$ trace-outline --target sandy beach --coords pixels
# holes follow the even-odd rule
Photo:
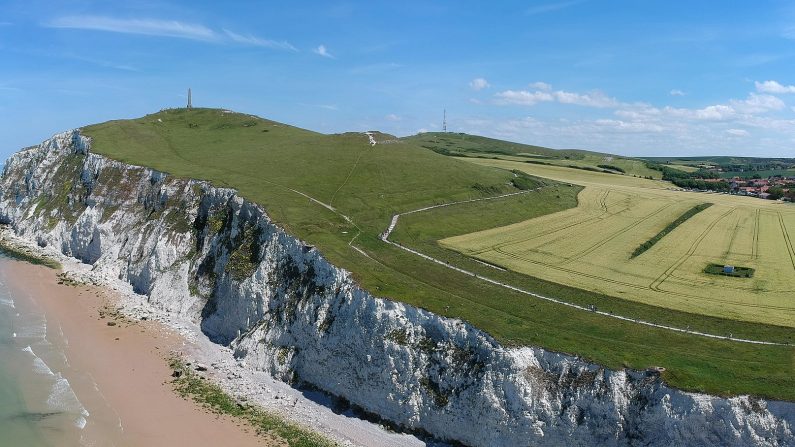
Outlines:
[[[183,349],[185,342],[181,337],[157,322],[127,320],[114,314],[116,298],[113,291],[95,286],[60,284],[55,270],[16,261],[3,260],[0,276],[17,298],[25,298],[29,305],[37,306],[47,317],[48,340],[63,340],[67,367],[62,373],[89,414],[79,442],[84,445],[153,446],[189,445],[194,446],[255,446],[280,445],[255,434],[251,428],[228,417],[220,417],[177,395],[170,387],[171,370],[165,361],[170,352]],[[54,445],[64,445],[57,439],[52,439]]]

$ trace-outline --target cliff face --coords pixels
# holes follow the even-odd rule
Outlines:
[[[345,270],[334,267],[316,250],[274,225],[260,207],[237,196],[235,190],[215,188],[202,181],[177,179],[150,169],[127,165],[89,152],[89,140],[72,130],[16,154],[7,161],[0,182],[0,222],[11,224],[18,235],[89,263],[96,270],[127,281],[161,311],[188,317],[200,323],[205,334],[216,342],[231,346],[249,367],[265,370],[283,380],[309,384],[341,397],[396,424],[473,446],[564,445],[794,445],[795,404],[771,402],[745,397],[726,399],[683,392],[666,387],[654,373],[608,370],[583,360],[534,348],[505,349],[488,335],[465,323],[374,296],[359,287]]]

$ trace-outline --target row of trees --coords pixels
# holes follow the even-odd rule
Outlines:
[[[718,179],[721,177],[715,172],[703,169],[692,172],[687,172],[656,163],[646,163],[647,167],[662,172],[662,179],[670,181],[677,186],[688,189],[708,190],[720,192],[726,192],[730,191],[731,187],[727,181],[723,180],[716,182],[709,182],[704,179]]]
[[[790,200],[795,201],[795,188],[787,191],[783,188],[779,186],[773,186],[768,189],[769,199],[774,200],[783,199],[781,198],[786,198]]]

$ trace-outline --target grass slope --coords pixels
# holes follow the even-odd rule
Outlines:
[[[412,139],[398,141],[389,135],[375,135],[380,144],[371,147],[366,136],[359,134],[323,135],[251,116],[206,109],[165,111],[134,120],[114,121],[84,128],[84,133],[93,138],[92,150],[112,158],[159,169],[178,176],[208,179],[217,185],[237,188],[243,196],[264,205],[273,219],[299,237],[316,245],[330,261],[353,272],[357,280],[371,292],[470,322],[509,345],[535,345],[562,352],[578,354],[612,368],[666,366],[665,378],[674,386],[720,394],[748,393],[795,400],[794,353],[790,347],[761,347],[676,334],[609,319],[530,298],[450,270],[381,242],[377,237],[387,226],[392,214],[435,204],[514,191],[511,171],[480,166],[441,155],[421,147]],[[616,313],[642,315],[655,321],[756,338],[794,341],[791,329],[703,317],[620,300],[510,272],[501,272],[438,246],[437,239],[522,221],[575,206],[578,188],[548,182],[550,186],[540,191],[493,201],[454,206],[403,217],[395,235],[465,268],[560,298],[599,303],[600,309],[614,309]],[[372,258],[365,257],[347,245],[358,230],[338,215],[287,188],[293,188],[339,208],[362,231],[354,243]],[[613,175],[617,182],[628,176]]]

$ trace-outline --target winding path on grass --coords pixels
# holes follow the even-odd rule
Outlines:
[[[390,223],[386,230],[379,236],[382,241],[427,260],[458,272],[501,287],[536,298],[603,316],[656,328],[669,330],[680,333],[700,336],[709,338],[761,345],[784,346],[790,346],[789,343],[780,343],[767,341],[747,339],[708,333],[650,322],[645,320],[637,319],[599,310],[535,293],[467,270],[430,256],[398,243],[389,240],[389,236],[395,229],[401,216],[430,210],[438,208],[474,202],[498,199],[537,191],[545,187],[539,187],[534,189],[490,197],[453,202],[425,207],[393,215]],[[496,269],[500,269],[499,267],[486,264]]]

